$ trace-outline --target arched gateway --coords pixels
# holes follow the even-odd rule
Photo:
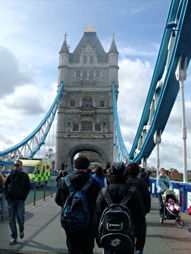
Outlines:
[[[96,152],[100,157],[102,164],[113,161],[113,119],[112,96],[112,91],[111,86],[113,81],[118,85],[118,53],[114,38],[113,39],[108,53],[105,52],[93,28],[89,27],[84,33],[82,38],[73,53],[69,53],[66,37],[59,53],[59,72],[58,83],[64,81],[64,88],[62,98],[59,105],[58,112],[56,146],[56,169],[61,169],[66,165],[70,167],[71,161],[76,153],[86,151]]]

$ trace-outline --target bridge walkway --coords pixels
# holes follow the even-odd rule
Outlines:
[[[44,254],[48,253],[55,254],[67,253],[64,230],[61,228],[59,219],[60,209],[55,203],[54,198],[50,198],[45,201],[39,201],[36,206],[26,206],[25,238],[19,241],[17,245],[9,246],[9,241],[10,239],[8,221],[6,220],[0,223],[0,254],[11,254],[15,253],[36,254]],[[185,214],[181,215],[185,222],[185,226],[183,229],[179,229],[174,225],[174,221],[166,221],[162,226],[159,222],[159,219],[157,206],[158,204],[156,199],[152,199],[152,209],[150,213],[147,217],[147,236],[144,254],[153,254],[151,253],[160,254],[191,254],[191,234],[187,230],[188,225],[191,224],[191,217]],[[96,246],[93,253],[101,254],[103,250]]]

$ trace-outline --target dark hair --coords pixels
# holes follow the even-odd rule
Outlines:
[[[18,159],[18,160],[15,161],[15,163],[16,165],[18,161],[19,162],[22,168],[23,164],[22,161]]]
[[[60,174],[63,178],[64,177],[67,175],[67,171],[65,170],[60,170]]]
[[[96,169],[95,174],[99,177],[103,177],[104,176],[102,167],[101,166],[97,166]]]
[[[136,163],[131,163],[127,165],[126,170],[127,177],[132,176],[133,177],[137,177],[140,171],[140,168],[138,164]]]
[[[143,172],[145,172],[145,168],[143,167],[139,167],[139,170]]]
[[[106,163],[106,169],[107,171],[110,167],[110,163]]]
[[[87,170],[90,164],[89,160],[85,157],[81,156],[77,158],[74,162],[75,168],[79,170],[79,169],[82,170]]]
[[[108,171],[109,171],[110,175],[117,176],[123,176],[125,172],[125,164],[122,162],[114,162],[111,167]]]

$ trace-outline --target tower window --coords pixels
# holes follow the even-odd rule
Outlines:
[[[82,107],[93,107],[93,101],[92,97],[88,96],[87,96],[83,98],[82,101]]]
[[[96,70],[96,77],[100,77],[100,70]]]
[[[81,126],[81,131],[92,131],[92,121],[82,121]]]
[[[75,107],[75,101],[73,100],[70,101],[70,106],[73,107]]]
[[[79,124],[77,123],[73,123],[72,130],[73,131],[79,131]]]
[[[87,76],[87,71],[85,69],[83,72],[83,78],[84,80]]]
[[[91,55],[90,58],[90,64],[93,64],[94,62],[94,56]]]
[[[92,79],[94,78],[93,71],[94,70],[90,70],[89,73],[89,78]]]
[[[83,56],[83,64],[87,64],[87,56]]]
[[[105,107],[105,102],[106,101],[102,100],[100,102],[100,107]]]
[[[76,70],[76,77],[79,78],[80,76],[80,70]]]
[[[95,125],[95,131],[97,132],[101,132],[101,124],[97,123]]]

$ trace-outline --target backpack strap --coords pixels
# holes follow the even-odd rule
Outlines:
[[[125,195],[120,203],[121,204],[122,204],[126,205],[128,202],[132,197],[136,191],[136,188],[133,186],[131,186],[127,194],[128,195]]]
[[[107,204],[109,205],[113,203],[113,200],[112,200],[107,188],[108,187],[105,187],[101,189],[103,196]]]
[[[73,186],[69,177],[70,176],[65,176],[63,180],[65,183],[70,193],[76,192],[75,191],[75,190]]]
[[[91,185],[93,181],[94,180],[90,177],[86,183],[85,184],[80,191],[82,192],[86,192]]]
[[[70,193],[72,193],[76,191],[73,186],[69,177],[70,176],[65,176],[64,179],[64,181]],[[90,186],[92,184],[93,180],[92,178],[89,178],[87,182],[85,184],[80,191],[82,192],[86,192]]]

